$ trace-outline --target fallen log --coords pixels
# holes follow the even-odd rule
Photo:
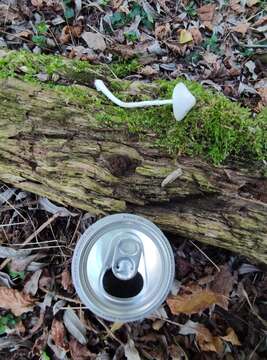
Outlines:
[[[112,105],[91,87],[53,87],[23,80],[13,77],[0,80],[0,180],[19,188],[44,196],[61,204],[80,208],[98,216],[111,213],[130,212],[146,216],[166,231],[174,233],[186,239],[196,240],[237,252],[267,264],[267,182],[262,163],[258,161],[249,162],[241,161],[222,166],[216,166],[202,158],[179,155],[176,147],[170,152],[163,136],[159,142],[160,135],[153,125],[141,128],[138,116],[146,123],[149,114],[166,114],[166,122],[173,123],[171,109],[149,111],[140,109],[131,112]],[[121,89],[121,96],[129,97],[129,82],[114,80],[113,89]],[[157,94],[157,87],[151,85],[141,85],[142,97]],[[66,80],[70,80],[68,72],[59,69],[58,74]],[[88,85],[91,85],[94,73],[87,69]],[[135,122],[136,128],[128,120],[128,115]],[[140,94],[140,89],[135,88],[137,99]],[[266,124],[265,114],[261,121]],[[215,102],[205,95],[207,101]],[[104,74],[97,70],[98,77]],[[239,114],[245,114],[241,108]],[[165,121],[161,115],[160,121]]]

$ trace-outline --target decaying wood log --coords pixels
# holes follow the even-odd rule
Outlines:
[[[84,109],[59,97],[55,90],[43,89],[39,86],[16,79],[0,80],[0,179],[14,186],[49,198],[54,201],[82,209],[97,215],[122,212],[130,212],[146,216],[163,229],[188,239],[196,240],[234,251],[263,262],[267,263],[267,185],[266,180],[259,171],[242,167],[216,167],[198,159],[179,157],[175,159],[156,146],[153,141],[143,140],[128,132],[126,125],[116,126],[107,126],[96,120],[97,109],[89,113]],[[163,180],[176,169],[180,169],[175,180],[162,186]],[[91,89],[92,96],[99,96]]]

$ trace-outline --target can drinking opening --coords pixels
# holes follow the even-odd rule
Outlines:
[[[113,273],[112,269],[108,269],[105,273],[103,277],[103,287],[106,292],[110,295],[120,298],[129,298],[133,297],[137,295],[141,292],[144,283],[142,275],[138,272],[136,274],[133,278],[126,280],[122,280],[116,277]]]

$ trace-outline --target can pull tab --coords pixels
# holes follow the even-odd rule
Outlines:
[[[128,280],[134,277],[138,271],[138,268],[142,251],[142,247],[141,242],[131,236],[129,238],[120,240],[115,248],[112,263],[112,271],[115,276],[119,279],[124,280]]]

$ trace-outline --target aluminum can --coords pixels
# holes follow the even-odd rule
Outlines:
[[[121,322],[128,322],[142,319],[152,314],[163,302],[169,293],[174,277],[174,258],[172,249],[167,239],[160,229],[150,221],[142,217],[130,214],[118,214],[105,217],[91,225],[80,238],[75,249],[72,262],[72,277],[74,286],[83,304],[98,316],[110,321]]]

